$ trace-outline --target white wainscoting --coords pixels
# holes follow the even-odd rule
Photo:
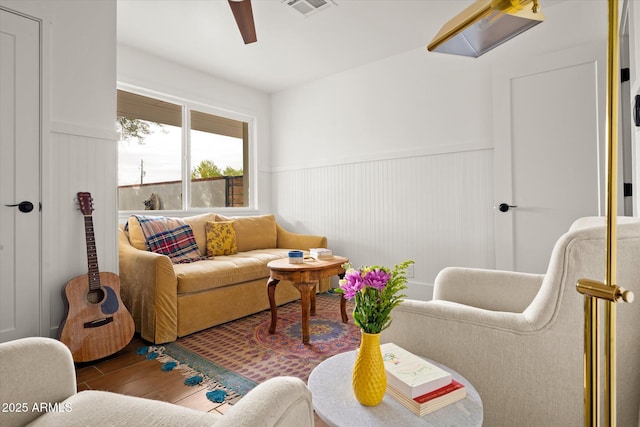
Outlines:
[[[99,266],[100,271],[118,272],[117,241],[117,204],[116,199],[117,177],[117,139],[115,133],[77,128],[72,125],[57,125],[52,126],[47,154],[43,161],[47,163],[47,176],[43,177],[43,291],[48,293],[50,312],[50,335],[54,337],[65,311],[61,292],[65,284],[74,277],[87,273],[88,268],[83,214],[79,211],[76,199],[78,191],[90,192],[94,201],[94,210],[92,214]]]
[[[326,235],[334,253],[349,257],[354,266],[380,264],[389,266],[407,259],[416,261],[412,286],[430,285],[439,271],[446,266],[462,266],[486,268],[494,268],[493,224],[494,220],[492,172],[492,149],[483,148],[469,151],[430,154],[316,167],[274,171],[272,175],[272,189],[273,211],[278,213],[279,220],[285,227],[297,232]],[[426,290],[417,294],[427,295],[430,291]]]

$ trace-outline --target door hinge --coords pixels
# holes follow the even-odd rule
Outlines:
[[[631,197],[632,195],[632,183],[624,183],[624,187],[623,192],[624,197]]]
[[[628,68],[622,68],[621,71],[621,81],[622,83],[626,82],[630,80],[630,68],[626,67]]]

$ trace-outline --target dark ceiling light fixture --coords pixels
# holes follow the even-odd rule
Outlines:
[[[242,36],[244,43],[248,44],[256,42],[257,38],[255,26],[252,9],[251,0],[227,0],[230,6],[238,27]]]
[[[478,57],[545,20],[537,0],[478,0],[446,23],[428,46],[428,50],[438,52],[473,57]]]

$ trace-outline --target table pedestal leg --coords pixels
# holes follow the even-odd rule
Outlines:
[[[275,300],[275,293],[276,287],[280,280],[270,278],[267,284],[269,301],[271,314],[271,323],[269,329],[269,334],[274,334],[276,329],[277,321],[277,306]]]
[[[345,299],[343,294],[341,294],[340,299],[340,307],[341,315],[343,323],[348,323],[348,317],[346,313],[346,299]]]
[[[316,284],[313,282],[297,282],[293,284],[299,291],[301,295],[302,317],[302,338],[303,344],[308,344],[310,340],[309,326],[310,308],[311,301],[313,300],[315,306],[315,290]],[[314,313],[315,315],[315,308]]]

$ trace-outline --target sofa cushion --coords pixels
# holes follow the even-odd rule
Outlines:
[[[273,248],[277,248],[277,229],[276,220],[274,215],[269,215],[242,217],[227,217],[220,215],[216,215],[216,221],[233,221],[233,226],[236,232],[237,252],[244,252],[258,249]]]
[[[187,263],[200,260],[201,258],[193,232],[189,224],[178,218],[170,218],[150,216],[135,215],[135,216],[144,236],[147,248],[152,252],[159,253],[167,256],[171,259],[172,263]]]
[[[273,260],[287,257],[288,249],[263,249],[237,253],[233,255],[219,256],[187,265],[178,264],[174,265],[174,269],[178,284],[178,294],[184,293],[199,292],[258,279],[265,278],[265,286],[270,273],[267,264]]]
[[[130,244],[137,249],[142,250],[148,251],[149,250],[146,244],[146,240],[141,227],[139,223],[138,219],[135,215],[131,215],[128,220],[125,228],[128,232]]]
[[[200,215],[185,217],[183,219],[186,223],[190,225],[193,231],[194,236],[196,240],[201,256],[206,256],[207,251],[206,224],[209,221],[216,221],[216,213],[206,213]]]
[[[236,234],[231,221],[222,221],[218,222],[212,221],[206,222],[207,250],[207,256],[211,257],[223,255],[231,255],[237,253]]]
[[[200,256],[206,256],[206,233],[205,226],[208,221],[216,221],[216,213],[207,213],[205,214],[181,218],[183,221],[191,226],[192,232],[198,247]],[[127,222],[126,229],[129,235],[129,241],[131,245],[140,250],[149,250],[143,231],[136,215],[131,215]]]

